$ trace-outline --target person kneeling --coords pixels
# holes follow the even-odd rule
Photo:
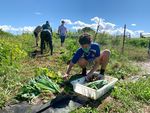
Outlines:
[[[108,51],[107,49],[101,52],[100,51],[100,45],[97,43],[93,43],[91,39],[91,36],[88,34],[84,34],[79,37],[79,43],[81,47],[77,50],[67,68],[67,70],[64,76],[65,80],[69,75],[71,70],[74,65],[75,64],[77,63],[82,69],[82,75],[87,77],[85,77],[87,81],[90,81],[93,76],[93,74],[98,68],[100,64],[101,66],[100,72],[97,79],[103,79],[104,77],[104,73],[109,60],[110,53],[109,49]],[[88,73],[87,72],[87,67],[88,65],[92,65],[92,67]]]

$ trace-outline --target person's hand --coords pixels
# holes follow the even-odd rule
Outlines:
[[[86,77],[86,81],[89,82],[91,81],[93,76],[92,75],[91,73],[88,73]]]
[[[92,74],[91,73],[87,73],[87,77],[90,78],[92,77]]]
[[[63,77],[65,81],[66,80],[67,80],[69,76],[69,74],[65,73]]]

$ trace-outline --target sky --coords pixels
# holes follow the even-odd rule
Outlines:
[[[32,32],[36,26],[41,25],[44,23],[48,20],[53,30],[57,30],[61,20],[65,20],[66,22],[65,26],[66,26],[68,30],[73,31],[78,31],[76,30],[81,29],[84,27],[92,27],[95,31],[99,22],[100,27],[99,32],[104,32],[104,31],[114,35],[121,35],[123,32],[123,27],[125,23],[127,26],[127,34],[131,34],[133,37],[137,37],[141,32],[146,35],[150,35],[150,10],[149,3],[150,5],[150,0],[0,0],[0,28],[4,30],[12,33],[17,34],[24,32]]]

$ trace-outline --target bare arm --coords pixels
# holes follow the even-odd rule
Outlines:
[[[72,68],[74,65],[71,61],[68,67],[67,66],[67,70],[66,74],[70,74],[70,72]]]
[[[65,78],[66,80],[69,75],[71,70],[74,65],[71,61],[69,65],[67,68],[67,70],[64,76],[64,80]]]

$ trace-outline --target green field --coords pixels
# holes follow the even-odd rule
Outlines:
[[[64,47],[60,47],[60,39],[56,33],[53,34],[53,40],[54,52],[53,56],[51,56],[48,49],[44,51],[44,55],[39,55],[34,58],[30,57],[32,52],[35,50],[40,50],[40,48],[33,47],[35,43],[34,38],[32,34],[24,34],[16,36],[11,34],[0,31],[0,108],[4,107],[8,103],[12,103],[21,91],[21,88],[25,85],[32,79],[43,74],[47,76],[53,76],[52,73],[60,75],[60,76],[64,74],[67,66],[67,61],[70,60],[73,54],[79,46],[78,41],[78,36],[82,33],[75,33],[69,32]],[[71,112],[74,113],[100,113],[98,112],[115,113],[117,112],[122,113],[132,112],[135,113],[142,112],[142,111],[146,105],[150,110],[150,78],[148,74],[145,74],[143,79],[141,71],[142,71],[141,67],[137,66],[136,63],[143,62],[148,60],[147,49],[148,43],[148,39],[135,38],[133,39],[126,39],[125,46],[124,54],[121,53],[122,43],[122,37],[114,37],[107,34],[98,34],[95,41],[101,45],[101,50],[106,49],[106,48],[111,50],[111,55],[108,67],[107,66],[106,74],[113,76],[119,79],[118,83],[115,85],[114,89],[110,95],[111,101],[109,101],[103,106],[101,108],[97,107],[92,107],[88,105]],[[75,74],[80,73],[81,69],[76,65],[75,68],[71,71],[71,75]],[[130,81],[127,79],[136,75],[142,76],[135,82]],[[51,100],[51,96],[44,94],[42,98]],[[55,78],[55,82],[63,82],[62,78]],[[61,90],[69,93],[70,89],[66,88]],[[30,99],[27,100],[30,101]]]

